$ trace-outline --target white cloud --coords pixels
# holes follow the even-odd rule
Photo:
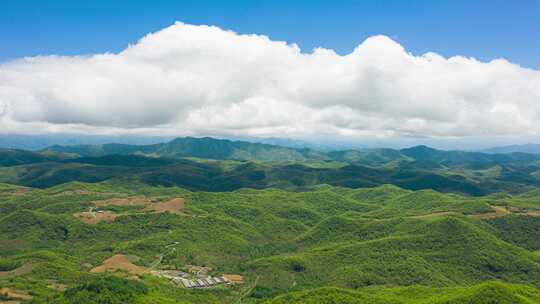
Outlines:
[[[342,56],[329,49],[317,49],[310,53],[302,53],[297,46],[256,35],[241,35],[215,27],[177,23],[158,32],[148,35],[118,54],[100,54],[74,57],[48,56],[21,59],[0,65],[0,132],[110,132],[279,136],[369,136],[376,137],[425,136],[446,137],[516,135],[540,134],[540,71],[526,69],[502,59],[485,63],[460,56],[445,58],[433,53],[416,56],[409,53],[399,44],[385,36],[370,37],[349,54]]]

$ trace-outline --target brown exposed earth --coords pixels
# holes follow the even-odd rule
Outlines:
[[[121,214],[110,211],[106,211],[102,210],[98,211],[94,211],[94,208],[100,208],[108,206],[135,206],[133,205],[145,206],[142,212],[159,213],[169,212],[171,213],[181,215],[188,215],[183,212],[185,207],[185,200],[182,198],[176,198],[163,202],[155,202],[155,200],[142,196],[135,196],[137,197],[121,198],[115,198],[91,202],[94,207],[91,207],[89,211],[72,214],[85,223],[94,225],[100,222],[111,222],[122,215],[136,214],[134,213],[121,213]]]
[[[121,198],[117,198],[98,201],[91,202],[95,207],[116,206],[126,206],[141,205],[147,207],[142,211],[149,212],[156,212],[154,213],[169,212],[178,214],[182,214],[185,206],[185,202],[183,198],[175,198],[165,202],[156,202],[152,199],[142,196],[135,196],[137,197]]]
[[[95,273],[102,273],[109,272],[124,271],[129,273],[136,274],[142,273],[146,271],[146,268],[134,265],[126,255],[119,254],[111,257],[105,260],[101,265],[94,268],[89,271]]]
[[[233,274],[223,274],[223,278],[224,278],[229,281],[233,283],[241,284],[244,283],[243,277],[241,275]]]
[[[23,196],[30,192],[32,190],[29,188],[19,188],[15,189],[7,190],[0,192],[0,196]]]
[[[66,290],[67,288],[68,287],[64,284],[58,283],[52,283],[47,286],[47,287],[54,290],[62,292]]]
[[[469,215],[470,217],[480,219],[490,219],[504,216],[508,214],[510,214],[510,212],[506,207],[496,206],[491,206],[492,212],[473,214]]]
[[[20,188],[16,189],[14,192],[10,193],[15,196],[23,196],[30,192],[32,190],[29,188]]]
[[[18,302],[14,300],[20,300],[24,301],[33,299],[32,298],[32,296],[27,293],[27,292],[9,288],[0,288],[0,294],[6,295],[10,300],[11,301],[5,301],[0,303],[10,303],[18,303]]]
[[[122,206],[143,205],[148,205],[152,203],[152,200],[149,199],[143,196],[135,196],[137,197],[121,198],[115,198],[97,201],[92,202],[92,203],[95,207],[114,206]]]
[[[176,198],[165,202],[155,203],[148,206],[144,209],[144,211],[153,212],[157,213],[168,212],[176,214],[184,214],[185,200],[182,198]]]
[[[13,270],[9,271],[0,271],[0,279],[2,279],[9,278],[26,274],[31,272],[33,268],[32,264],[28,263],[25,264]]]
[[[455,214],[457,213],[449,211],[445,211],[443,212],[436,212],[428,214],[413,216],[410,218],[421,219],[426,218],[430,218],[440,216],[442,216]]]
[[[530,216],[535,216],[540,217],[540,210],[529,210],[531,211],[527,211],[526,214]]]
[[[87,224],[90,224],[94,225],[100,222],[112,222],[120,215],[110,211],[104,211],[98,212],[90,211],[88,212],[83,212],[75,213],[74,216],[78,218]]]
[[[213,270],[211,269],[213,268],[203,266],[189,265],[189,264],[185,266],[188,272],[199,275],[207,275],[209,271]]]

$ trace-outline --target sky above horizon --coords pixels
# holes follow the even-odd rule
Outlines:
[[[469,142],[507,138],[510,143],[540,135],[540,40],[539,1],[180,1],[34,1],[4,1],[0,6],[0,124],[3,133],[51,133],[56,132],[243,136],[388,140],[422,142],[428,138]]]

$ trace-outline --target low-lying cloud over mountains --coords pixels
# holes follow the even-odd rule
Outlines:
[[[501,59],[485,63],[460,56],[445,58],[433,53],[416,56],[409,53],[399,44],[386,36],[374,36],[365,40],[351,54],[339,55],[332,50],[320,48],[310,53],[302,53],[298,46],[259,35],[242,35],[211,26],[200,26],[177,23],[158,32],[150,34],[118,54],[99,54],[84,56],[45,56],[22,59],[0,64],[0,129],[5,133],[62,131],[240,135],[251,136],[305,136],[322,135],[354,137],[443,137],[525,135],[540,135],[540,71],[524,68]]]

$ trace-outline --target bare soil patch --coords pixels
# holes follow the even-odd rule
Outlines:
[[[32,271],[33,267],[31,263],[27,263],[13,270],[9,271],[0,271],[0,279],[10,278],[11,277],[18,276],[30,273]]]
[[[52,283],[47,286],[48,288],[61,292],[65,291],[67,289],[67,285],[54,282],[56,283]]]
[[[134,274],[142,273],[146,271],[146,268],[134,265],[126,255],[119,254],[111,257],[104,261],[101,265],[94,268],[89,271],[95,273],[101,273],[110,272],[123,271]]]
[[[498,206],[491,206],[491,207],[493,211],[492,212],[484,213],[469,215],[470,217],[480,219],[489,219],[506,216],[506,215],[510,214],[510,212],[506,207]]]
[[[32,190],[29,188],[19,188],[10,193],[12,194],[10,195],[17,196],[23,196],[30,192]]]
[[[244,282],[244,280],[242,276],[241,275],[233,274],[223,274],[223,278],[224,278],[230,282],[238,284],[243,284]]]
[[[92,211],[90,212],[82,212],[76,213],[73,215],[85,223],[88,224],[94,225],[100,222],[112,222],[120,215],[110,211],[106,211],[96,212]]]
[[[165,202],[155,203],[146,207],[144,211],[157,213],[168,212],[176,214],[180,214],[184,215],[185,201],[183,198],[176,198]]]
[[[92,203],[95,207],[114,206],[122,206],[143,205],[148,205],[152,203],[152,200],[147,198],[143,196],[136,196],[138,197],[120,198],[115,198],[97,201],[92,202]]]
[[[188,271],[189,272],[193,274],[200,275],[206,275],[213,269],[210,267],[201,266],[191,265],[189,264],[185,266]]]
[[[539,217],[540,215],[540,210],[530,210],[526,212],[526,215],[530,216],[534,216]]]
[[[441,216],[456,214],[456,212],[446,211],[442,212],[436,212],[428,214],[413,216],[411,216],[411,218],[420,219],[436,217]]]
[[[32,296],[27,293],[27,292],[9,288],[1,288],[0,290],[0,294],[4,294],[5,295],[12,300],[31,300],[32,298]]]

